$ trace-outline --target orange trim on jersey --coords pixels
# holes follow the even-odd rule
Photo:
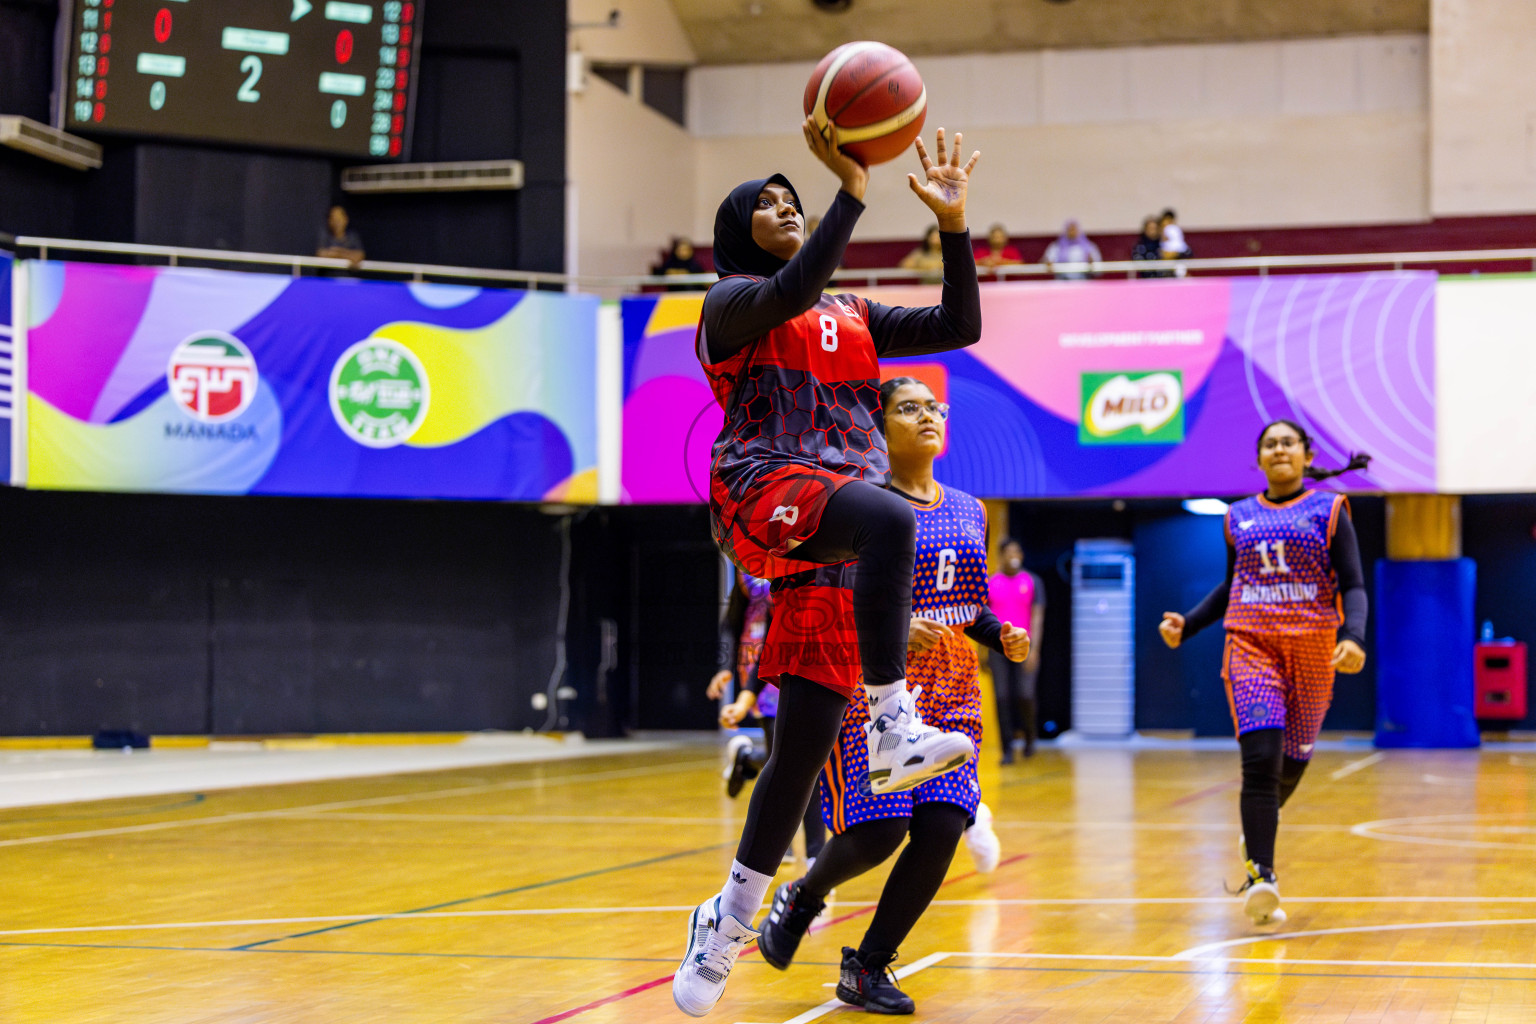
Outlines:
[[[1230,667],[1233,651],[1234,638],[1229,631],[1224,638],[1222,666],[1221,673],[1224,685],[1224,689],[1233,723],[1234,734],[1238,728],[1238,717],[1236,712],[1233,685],[1231,678]]]
[[[842,782],[843,770],[841,744],[840,739],[833,746],[826,772],[832,807],[832,829],[835,835],[843,830],[843,796],[845,788]]]
[[[1269,500],[1263,491],[1255,496],[1262,506],[1272,509],[1283,509],[1291,506],[1304,499],[1314,492],[1305,488],[1293,498],[1281,503],[1277,503]]]
[[[1327,533],[1327,539],[1328,543],[1325,549],[1325,555],[1331,551],[1331,544],[1335,535],[1341,510],[1348,508],[1348,500],[1346,495],[1335,495],[1331,509]],[[1338,585],[1337,571],[1332,568],[1330,559],[1330,572],[1335,588],[1334,608],[1340,626],[1344,621],[1344,611],[1342,601],[1342,593]]]
[[[935,499],[930,503],[921,503],[914,500],[910,497],[906,499],[916,510],[932,510],[937,508],[943,504],[945,499],[945,493],[943,487],[935,481],[935,487],[938,493]]]

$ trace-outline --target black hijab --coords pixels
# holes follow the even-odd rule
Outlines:
[[[763,189],[770,184],[780,185],[789,190],[798,206],[800,201],[797,192],[785,176],[777,173],[767,178],[748,181],[734,188],[719,206],[715,220],[713,258],[715,268],[720,275],[744,274],[769,278],[786,265],[786,261],[770,254],[753,240],[751,226],[756,203]]]

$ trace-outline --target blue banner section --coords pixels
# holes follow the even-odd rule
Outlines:
[[[29,315],[28,480],[34,488],[587,502],[596,501],[596,297],[471,287],[33,261],[28,264]]]
[[[1376,566],[1376,645],[1378,694],[1375,745],[1385,748],[1452,748],[1477,747],[1480,741],[1474,714],[1474,603],[1476,587],[1476,563],[1470,558],[1442,561],[1379,561]]]

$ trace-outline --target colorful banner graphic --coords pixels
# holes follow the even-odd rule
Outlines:
[[[12,451],[14,423],[13,408],[15,389],[15,364],[13,340],[12,295],[12,278],[13,260],[9,252],[0,252],[0,483],[12,483]]]
[[[1341,478],[1341,487],[1408,492],[1435,489],[1434,273],[1402,273],[1244,278],[1008,284],[983,287],[984,335],[980,344],[959,352],[886,363],[886,373],[924,376],[941,367],[946,398],[952,407],[947,450],[936,467],[940,479],[984,498],[1235,495],[1263,488],[1254,450],[1262,426],[1274,418],[1293,418],[1313,436],[1319,466],[1340,465],[1350,452],[1365,451],[1375,458],[1369,470]],[[699,296],[644,296],[624,301],[624,501],[695,502],[706,492],[709,450],[722,422],[693,351]],[[932,287],[871,290],[868,297],[894,306],[935,303],[939,291]],[[1102,421],[1084,417],[1102,388]]]
[[[596,298],[562,294],[149,267],[29,262],[28,484],[39,488],[592,502],[596,500]]]

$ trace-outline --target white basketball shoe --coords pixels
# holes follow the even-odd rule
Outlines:
[[[721,997],[729,974],[745,944],[757,938],[759,933],[730,916],[720,915],[720,898],[718,894],[705,900],[690,914],[688,942],[684,957],[674,976],[673,987],[674,1002],[680,1010],[692,1016],[701,1017],[710,1011]]]
[[[959,732],[946,732],[924,724],[916,711],[916,700],[921,691],[920,687],[913,691],[903,689],[893,693],[869,709],[870,721],[864,726],[868,747],[868,780],[871,792],[877,794],[905,791],[962,766],[975,755],[975,747],[969,737]]]
[[[986,803],[980,803],[975,813],[973,824],[964,831],[963,835],[976,869],[980,873],[989,873],[995,869],[999,863],[1001,850],[1000,841],[992,826],[993,815]]]

